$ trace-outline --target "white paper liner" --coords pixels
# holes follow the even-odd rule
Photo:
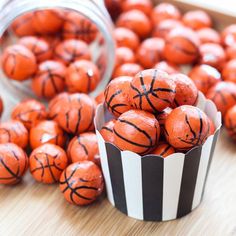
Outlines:
[[[202,146],[196,147],[186,153],[175,153],[165,158],[151,154],[142,157],[135,153],[128,151],[120,151],[117,147],[110,143],[106,143],[99,132],[103,125],[112,118],[103,105],[99,105],[96,112],[95,121],[96,132],[98,140],[102,168],[105,180],[108,198],[111,203],[122,212],[131,217],[142,220],[161,221],[176,219],[189,213],[200,204],[204,190],[208,173],[221,125],[221,113],[218,112],[213,102],[205,98],[203,94],[199,93],[198,103],[197,106],[207,114],[213,121],[217,128],[214,135],[211,135]]]

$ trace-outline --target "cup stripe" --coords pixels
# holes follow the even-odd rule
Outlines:
[[[141,163],[141,159],[138,154],[135,154],[128,151],[125,151],[121,153],[122,163],[124,175],[124,181],[125,187],[126,197],[128,216],[137,218],[138,219],[143,220],[143,206],[142,201],[143,203],[142,192],[142,180]]]
[[[208,163],[210,158],[211,146],[213,142],[213,136],[210,136],[205,143],[202,148],[202,152],[201,154],[199,168],[198,172],[196,185],[195,188],[193,202],[192,206],[192,210],[199,205],[201,200],[202,192],[204,185],[205,177],[206,179],[207,169]]]
[[[197,147],[185,155],[184,165],[183,170],[181,185],[177,214],[177,218],[181,217],[187,214],[191,211],[192,207],[194,192],[198,173],[198,169],[200,160],[201,152],[202,147]]]
[[[220,130],[218,130],[215,134],[213,140],[212,146],[211,149],[210,156],[207,168],[207,172],[204,184],[202,193],[202,197],[201,197],[202,199],[205,189],[205,187],[209,173],[209,171],[211,164],[215,149],[215,148],[219,134],[220,134]]]
[[[184,154],[179,154],[178,157],[175,155],[164,159],[164,172],[163,199],[163,215],[162,220],[168,220],[176,218],[177,213],[179,196],[183,169],[184,162],[185,156]]]
[[[127,208],[125,192],[124,180],[122,163],[120,150],[116,148],[116,147],[109,143],[104,144],[106,145],[107,156],[110,173],[112,188],[114,198],[115,206],[122,212],[126,214],[127,214]]]
[[[163,195],[163,178],[164,160],[165,159],[154,156],[147,156],[144,158],[142,158],[142,175],[143,197],[143,210],[144,220],[157,221],[161,221],[162,219],[162,205],[163,199],[162,201]]]

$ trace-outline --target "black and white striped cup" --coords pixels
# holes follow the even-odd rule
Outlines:
[[[165,158],[154,155],[147,155],[142,157],[133,152],[127,151],[120,151],[117,147],[110,143],[106,143],[102,137],[99,131],[105,122],[109,121],[112,117],[108,113],[103,105],[98,106],[96,113],[95,123],[98,140],[101,159],[101,163],[106,185],[108,199],[117,209],[131,217],[142,220],[153,221],[165,221],[179,218],[189,213],[200,204],[203,194],[211,162],[221,125],[221,114],[217,110],[214,104],[209,100],[205,99],[204,95],[199,92],[198,107],[206,113],[214,122],[216,129],[215,134],[210,136],[202,146],[196,147],[185,154],[181,153],[175,153]]]

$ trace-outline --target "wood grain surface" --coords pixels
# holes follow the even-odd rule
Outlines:
[[[184,236],[189,235],[217,236],[236,235],[236,145],[229,140],[224,130],[222,130],[216,149],[203,201],[201,205],[192,213],[178,220],[161,223],[139,221],[129,218],[111,206],[107,199],[103,196],[99,201],[92,205],[87,207],[78,207],[68,204],[64,199],[57,185],[44,185],[35,182],[28,173],[24,180],[20,185],[12,187],[0,186],[0,236],[20,236],[69,235],[169,235],[173,236],[178,235]],[[235,5],[235,1],[227,0],[222,3],[222,1],[205,1],[208,5],[216,3],[225,5],[230,2]],[[11,104],[6,105],[7,110],[5,116],[9,115]],[[236,13],[236,8],[233,9]]]

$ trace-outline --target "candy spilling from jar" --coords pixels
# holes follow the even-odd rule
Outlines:
[[[97,104],[104,102],[107,108],[116,118],[108,123],[102,128],[101,133],[105,140],[115,144],[122,150],[129,150],[144,155],[150,153],[166,157],[177,151],[185,152],[194,147],[203,144],[209,135],[214,134],[215,128],[210,118],[195,106],[198,98],[198,90],[202,91],[208,98],[212,99],[225,118],[225,124],[231,136],[235,137],[234,121],[236,100],[236,89],[234,73],[236,69],[235,56],[236,27],[233,25],[226,28],[221,34],[213,29],[210,16],[202,11],[191,11],[184,14],[175,6],[165,3],[154,6],[150,0],[111,0],[106,2],[115,23],[114,36],[117,45],[116,54],[116,63],[111,81],[105,90],[95,100],[87,95],[95,89],[101,79],[101,72],[98,66],[91,61],[91,51],[89,45],[98,35],[95,25],[77,13],[54,10],[47,10],[26,14],[15,21],[10,28],[17,37],[17,41],[4,49],[2,56],[2,69],[9,79],[19,82],[29,80],[32,89],[38,99],[30,99],[20,102],[12,111],[10,121],[0,123],[0,152],[2,157],[0,165],[0,184],[15,184],[21,181],[28,167],[33,178],[37,181],[48,184],[59,183],[61,191],[69,202],[76,205],[86,205],[96,200],[104,189],[103,177],[100,168],[97,139],[94,130],[93,121]],[[191,65],[191,69],[188,75],[181,74],[181,67],[186,64]],[[47,108],[40,102],[41,97],[50,102]],[[173,126],[178,123],[179,130],[173,130]],[[30,149],[28,159],[24,151]],[[0,102],[0,111],[4,107]],[[156,68],[151,70],[144,69]]]

